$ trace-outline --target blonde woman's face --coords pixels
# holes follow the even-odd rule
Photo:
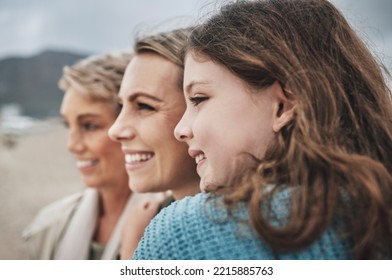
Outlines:
[[[139,192],[155,192],[169,190],[177,191],[189,184],[197,185],[199,180],[195,170],[195,163],[189,156],[187,152],[187,145],[176,140],[173,133],[175,126],[180,119],[185,109],[185,101],[179,84],[181,69],[173,63],[157,54],[146,53],[136,55],[128,66],[121,87],[119,97],[122,104],[122,110],[115,123],[110,130],[110,136],[115,140],[121,142],[126,162],[126,169],[129,175],[129,184],[132,189]]]
[[[201,179],[200,185],[201,189],[210,184],[219,185],[224,184],[234,168],[234,163],[242,154],[247,153],[259,158],[264,155],[266,147],[275,134],[272,127],[273,121],[273,99],[268,92],[251,92],[244,83],[225,68],[209,59],[195,59],[192,54],[187,54],[185,64],[184,89],[187,106],[185,113],[175,130],[175,135],[178,140],[186,142],[189,146],[189,151],[197,164],[197,171]]]
[[[90,187],[102,188],[107,187],[112,187],[118,184],[127,185],[128,176],[124,167],[124,159],[122,154],[120,145],[109,138],[108,134],[108,130],[115,120],[116,116],[114,109],[108,103],[101,101],[95,101],[75,90],[71,88],[65,92],[60,111],[64,121],[68,129],[68,138],[67,147],[69,151],[74,157],[78,168],[85,184]]]

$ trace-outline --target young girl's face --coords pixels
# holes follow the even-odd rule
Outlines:
[[[260,90],[252,90],[240,79],[223,66],[216,63],[206,57],[197,56],[189,52],[185,59],[184,90],[187,108],[182,118],[175,129],[175,135],[178,140],[187,142],[189,149],[189,153],[196,161],[198,174],[201,178],[200,186],[202,190],[209,184],[217,185],[224,184],[233,170],[235,160],[245,153],[250,154],[258,158],[262,158],[268,144],[273,138],[275,133],[273,128],[278,103],[274,92],[279,83]]]

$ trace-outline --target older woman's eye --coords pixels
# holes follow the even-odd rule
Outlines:
[[[92,123],[86,123],[82,125],[83,129],[87,131],[92,131],[96,130],[100,128],[100,126]]]
[[[190,102],[195,106],[199,105],[199,104],[208,99],[208,97],[200,96],[196,96],[194,97],[189,97]]]
[[[138,110],[142,110],[155,111],[155,108],[145,103],[139,102],[137,104],[137,108]]]

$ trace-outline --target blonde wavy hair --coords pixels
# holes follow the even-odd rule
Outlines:
[[[133,55],[129,52],[121,52],[119,53],[108,53],[100,55],[94,55],[79,61],[72,66],[65,66],[63,69],[63,74],[58,83],[59,88],[64,91],[73,88],[82,94],[84,94],[95,100],[102,100],[117,106],[117,95],[120,89],[121,83],[125,70]]]

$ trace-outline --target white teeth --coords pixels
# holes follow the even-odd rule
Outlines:
[[[198,155],[195,157],[196,164],[198,164],[201,160],[205,159],[205,154],[203,153]]]
[[[131,164],[137,163],[140,162],[146,161],[152,158],[153,155],[152,154],[148,154],[144,153],[142,154],[127,154],[125,155],[125,159],[126,163]]]
[[[96,162],[93,160],[79,160],[77,161],[76,162],[76,166],[79,168],[83,168],[91,166]]]

